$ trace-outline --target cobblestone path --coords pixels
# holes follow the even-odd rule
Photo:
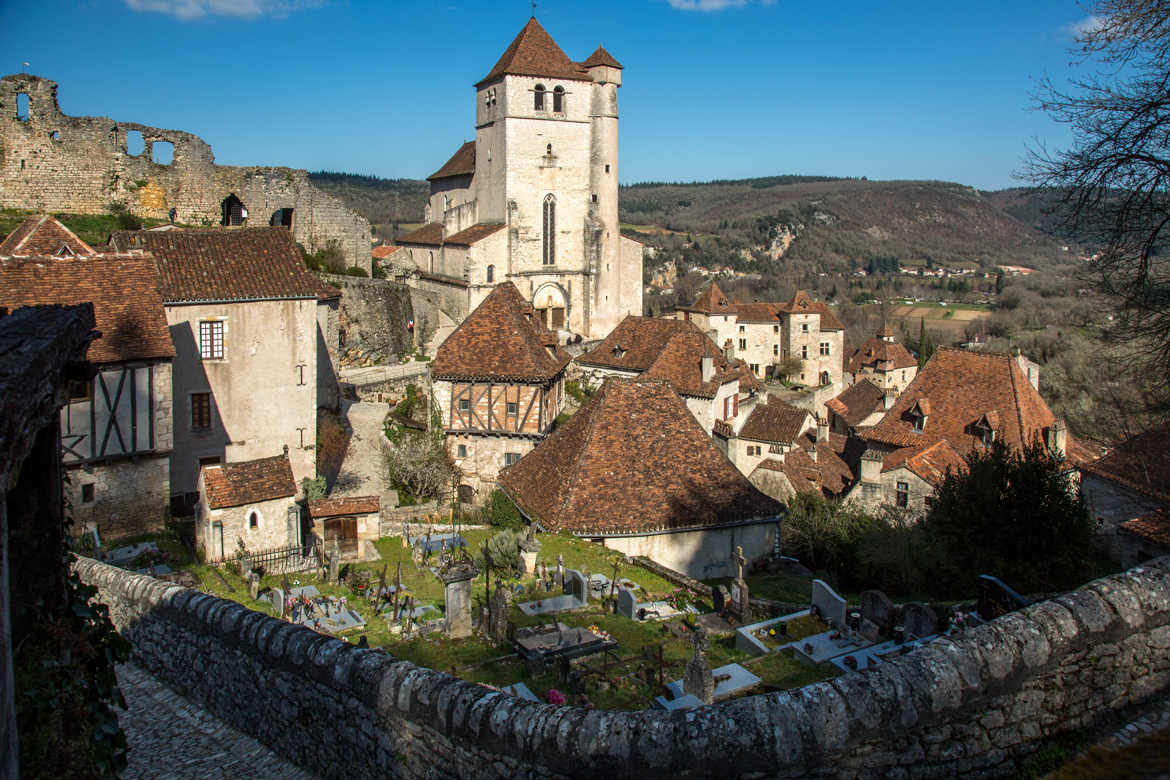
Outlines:
[[[313,780],[315,776],[291,764],[257,741],[219,720],[172,690],[152,675],[131,662],[118,667],[117,676],[129,710],[117,713],[130,749],[128,766],[124,774],[125,780],[202,780],[206,779],[245,780]]]

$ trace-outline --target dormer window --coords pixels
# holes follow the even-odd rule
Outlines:
[[[75,256],[74,251],[67,245],[63,244],[60,248],[56,253],[56,256],[61,257],[70,257]]]
[[[553,89],[553,109],[554,113],[564,113],[564,99],[565,91],[563,87],[558,86]]]
[[[626,354],[627,350],[619,345],[615,345],[612,350],[613,355],[620,360]]]
[[[913,420],[913,430],[917,433],[922,433],[925,429],[930,411],[930,404],[928,400],[924,398],[917,401],[909,410],[909,414]]]
[[[997,436],[997,432],[1000,425],[999,417],[997,411],[989,411],[982,415],[973,427],[975,433],[979,438],[979,443],[984,447],[991,447],[996,440]]]
[[[546,90],[543,84],[536,84],[534,91],[534,109],[537,111],[545,111],[545,94]]]

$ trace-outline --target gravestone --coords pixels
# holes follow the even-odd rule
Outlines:
[[[564,580],[563,587],[566,595],[571,595],[583,601],[587,601],[587,596],[588,584],[582,572],[571,569],[567,569],[564,574]]]
[[[977,613],[985,620],[991,620],[1006,613],[1028,606],[1031,602],[1022,596],[1001,580],[991,575],[980,575],[977,580]]]
[[[274,612],[281,618],[285,618],[286,604],[285,593],[281,588],[275,587],[269,590],[268,595],[269,602]]]
[[[826,583],[822,580],[813,580],[812,587],[811,603],[818,611],[822,618],[835,627],[840,627],[844,626],[846,607],[846,600],[840,596]]]
[[[251,557],[241,541],[241,556],[238,563],[239,567],[239,576],[243,579],[247,580],[248,575],[252,568]]]
[[[478,570],[471,562],[461,562],[452,565],[439,575],[445,586],[445,596],[446,614],[444,627],[449,638],[463,638],[472,635],[471,596],[471,582],[479,574]]]
[[[563,589],[564,586],[565,570],[562,554],[558,554],[555,578],[556,587]]]
[[[683,678],[683,693],[693,695],[705,704],[713,704],[714,698],[715,682],[711,667],[705,656],[708,646],[708,640],[706,630],[701,626],[697,626],[692,633],[693,654],[686,666]]]
[[[637,605],[637,600],[632,591],[626,588],[619,589],[617,597],[617,609],[618,613],[630,619],[636,619]]]
[[[893,622],[894,606],[890,599],[880,590],[868,590],[861,593],[861,614],[863,623],[867,620],[876,625],[879,632],[884,635],[889,635]]]
[[[936,634],[938,630],[938,621],[937,616],[933,609],[926,605],[918,603],[909,603],[903,606],[902,621],[907,638],[912,637],[922,638]]]
[[[259,596],[260,582],[260,575],[254,571],[250,571],[247,576],[249,595],[252,600],[257,600]]]
[[[328,568],[327,581],[331,584],[336,585],[339,581],[340,560],[341,556],[339,544],[337,540],[333,539],[330,545],[328,553]]]
[[[581,573],[584,581],[583,593],[580,597],[584,602],[588,603],[592,597],[592,577],[588,569],[584,569]]]
[[[712,589],[713,610],[716,614],[720,614],[726,609],[727,603],[730,597],[727,588],[721,585],[719,585]]]
[[[502,586],[498,585],[489,602],[488,609],[487,632],[490,639],[497,642],[504,641],[507,635],[507,624],[508,606],[507,589]]]
[[[866,641],[873,642],[877,641],[882,632],[877,624],[870,620],[862,618],[861,624],[859,632]]]
[[[535,524],[529,523],[527,538],[520,544],[521,571],[522,575],[529,576],[537,576],[536,562],[542,546],[535,536],[536,529]]]
[[[727,607],[729,612],[741,623],[751,623],[750,592],[747,584],[743,577],[743,571],[746,561],[742,551],[742,547],[737,546],[736,551],[732,558],[737,567],[737,575],[730,587],[730,601]]]

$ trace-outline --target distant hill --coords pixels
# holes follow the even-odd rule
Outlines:
[[[896,264],[946,266],[975,263],[986,268],[1001,263],[1041,266],[1068,262],[1073,255],[1045,231],[1051,227],[1043,199],[1019,188],[987,193],[954,183],[927,181],[872,181],[818,176],[786,175],[737,180],[684,183],[646,182],[621,187],[620,216],[626,231],[655,249],[647,265],[652,267],[672,261],[682,267],[730,267],[743,272],[776,273],[781,267],[838,273],[875,266],[886,271]],[[430,186],[424,181],[316,171],[309,176],[314,185],[342,199],[388,235],[390,223],[421,223]]]

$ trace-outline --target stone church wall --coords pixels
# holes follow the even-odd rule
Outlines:
[[[348,265],[370,270],[370,222],[332,196],[313,188],[305,171],[281,167],[216,166],[210,145],[193,134],[100,117],[72,117],[59,111],[56,82],[25,73],[0,77],[0,206],[50,212],[105,213],[113,202],[124,204],[138,216],[167,220],[172,207],[180,224],[219,225],[223,218],[223,201],[233,193],[248,209],[247,225],[266,225],[284,209],[292,209],[291,228],[296,240],[312,252],[336,240],[345,254]],[[156,146],[167,143],[173,146],[173,158],[167,163],[156,162]],[[127,144],[130,133],[140,134],[145,147],[140,154],[132,155]],[[20,94],[29,96],[28,118],[18,117],[17,99]]]
[[[1105,722],[1117,711],[1164,694],[1170,685],[1170,559],[1159,559],[927,646],[871,669],[793,690],[753,696],[690,711],[610,712],[532,703],[257,613],[228,601],[81,558],[74,565],[82,580],[96,586],[119,631],[131,641],[137,662],[208,709],[303,766],[327,776],[457,777],[734,776],[920,777],[1010,774],[1049,737]]]

